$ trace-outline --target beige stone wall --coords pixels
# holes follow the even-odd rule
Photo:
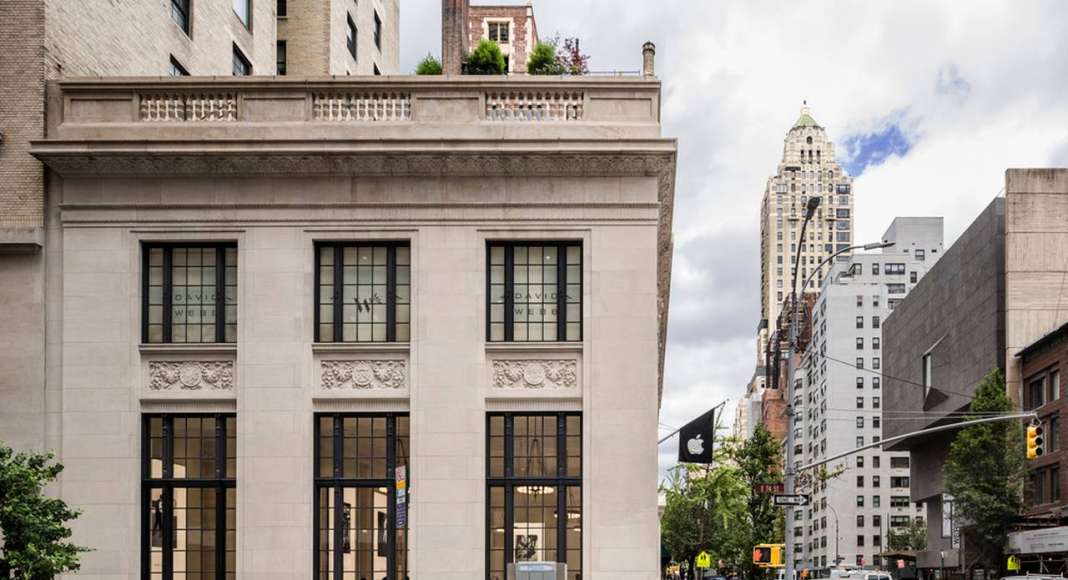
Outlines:
[[[414,578],[465,580],[483,577],[485,529],[485,412],[492,410],[582,410],[584,414],[584,578],[650,580],[657,577],[656,453],[657,411],[657,217],[655,180],[640,178],[359,178],[343,177],[145,179],[139,178],[64,178],[62,200],[81,209],[63,225],[62,363],[64,496],[86,512],[75,525],[75,540],[92,546],[79,577],[137,577],[139,416],[146,411],[236,409],[238,420],[239,573],[242,578],[303,578],[312,565],[312,412],[326,410],[408,410],[412,417],[412,466],[411,552]],[[410,386],[404,393],[358,392],[339,397],[321,390],[316,368],[325,355],[312,344],[313,242],[320,239],[410,239],[413,259],[413,340],[385,356],[379,348],[346,347],[330,357],[398,356],[411,362]],[[140,287],[139,243],[151,239],[229,239],[239,244],[239,337],[235,352],[139,347]],[[487,239],[582,239],[584,244],[584,342],[573,345],[492,346],[485,343],[485,243]],[[232,396],[200,401],[194,406],[145,391],[146,361],[174,357],[189,360],[218,357],[236,360],[237,389]],[[492,361],[499,358],[576,359],[582,372],[574,390],[504,392],[492,386]],[[540,199],[589,206],[578,220],[568,211],[521,207]],[[134,215],[102,205],[124,199],[146,205]],[[630,220],[618,222],[619,209],[595,209],[604,201],[632,207]],[[455,204],[468,208],[461,219],[443,219],[442,208]],[[179,200],[188,208],[178,212],[150,207]],[[498,205],[507,193],[510,203],[527,200],[504,212]],[[348,207],[359,194],[360,207]]]
[[[331,0],[329,8],[329,74],[338,75],[372,75],[376,65],[381,74],[397,74],[399,64],[399,0],[366,0],[358,3],[353,0]],[[346,14],[351,16],[357,28],[357,58],[353,59],[347,48],[347,23]],[[381,49],[374,44],[374,14],[377,12],[382,23]]]
[[[1006,171],[1005,247],[1006,369],[1008,392],[1018,404],[1021,399],[1021,384],[1019,360],[1014,357],[1017,352],[1068,320],[1068,169],[1011,169]]]
[[[330,8],[336,2],[324,2],[320,0],[288,0],[287,16],[278,20],[277,34],[279,40],[285,40],[287,44],[287,76],[313,76],[329,74],[328,68],[330,40],[330,30],[328,25],[330,18]]]

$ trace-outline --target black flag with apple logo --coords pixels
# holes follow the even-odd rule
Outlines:
[[[715,407],[685,425],[679,430],[679,446],[678,461],[684,463],[698,463],[709,464],[713,463],[713,455]]]

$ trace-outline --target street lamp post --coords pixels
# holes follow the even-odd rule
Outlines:
[[[840,540],[839,525],[839,518],[835,508],[834,509],[833,505],[828,504],[828,508],[831,510],[835,520],[835,558],[834,562],[836,567],[838,567],[840,563],[839,540]]]
[[[795,414],[793,406],[795,374],[796,370],[794,356],[799,341],[797,290],[797,279],[800,263],[800,244],[795,254],[791,283],[791,291],[787,299],[791,307],[788,340],[787,360],[786,411],[788,426],[784,490],[787,495],[793,495],[795,490],[796,471],[794,467],[795,425]],[[794,580],[795,576],[794,539],[790,530],[793,520],[793,506],[787,506],[785,516],[786,529],[784,534],[786,554],[784,580]],[[881,242],[852,246],[836,251],[818,264],[805,279],[801,288],[806,288],[809,282],[822,268],[840,255],[857,249],[870,250],[893,246],[894,242]],[[804,243],[807,226],[820,204],[821,197],[812,197],[807,202],[805,215],[800,234],[800,241]],[[785,311],[786,300],[782,309]]]

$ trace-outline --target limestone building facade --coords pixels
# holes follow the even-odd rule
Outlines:
[[[676,145],[660,128],[660,82],[649,76],[601,78],[356,77],[331,79],[193,78],[71,79],[48,83],[48,129],[31,150],[46,166],[48,188],[41,286],[4,288],[9,293],[40,291],[47,348],[41,387],[22,394],[0,390],[0,410],[28,408],[15,431],[35,434],[19,444],[55,450],[66,468],[58,493],[85,513],[76,521],[74,541],[91,547],[78,577],[168,579],[197,570],[203,578],[297,579],[402,578],[504,580],[508,562],[551,559],[568,564],[568,579],[658,579],[657,430],[669,284]],[[2,341],[15,344],[23,328],[3,326]],[[517,117],[534,103],[545,110],[531,120]],[[344,104],[362,99],[374,107],[352,109]]]
[[[883,404],[882,323],[943,254],[943,218],[896,218],[881,239],[895,244],[877,253],[855,254],[831,268],[812,310],[811,336],[799,370],[801,389],[794,394],[796,456],[798,465],[806,465],[882,440]],[[806,493],[811,493],[812,506],[795,512],[796,521],[787,526],[799,541],[795,546],[800,567],[811,569],[816,577],[827,577],[839,557],[844,565],[867,566],[879,564],[877,554],[885,550],[887,536],[925,515],[922,504],[913,505],[910,495],[909,454],[874,448],[827,465],[828,471],[842,470],[841,474],[827,482],[809,477]]]
[[[774,338],[778,329],[778,318],[784,298],[790,294],[791,275],[796,256],[800,256],[798,280],[804,280],[816,266],[834,252],[853,243],[853,203],[852,180],[835,158],[835,147],[824,129],[811,116],[808,107],[803,106],[799,117],[784,139],[783,156],[775,175],[768,179],[761,205],[761,323],[758,329],[758,352],[763,365],[765,348]],[[807,201],[814,196],[821,198],[821,204],[803,240],[798,239]],[[798,292],[814,293],[819,291],[822,276],[815,276],[809,288],[797,288]]]

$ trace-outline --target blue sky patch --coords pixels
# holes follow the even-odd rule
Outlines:
[[[892,155],[903,156],[908,153],[912,144],[899,124],[901,116],[895,114],[896,120],[889,120],[880,125],[880,129],[869,133],[849,135],[844,138],[842,142],[843,158],[841,162],[851,176],[856,177],[860,175],[870,166],[878,166]]]

